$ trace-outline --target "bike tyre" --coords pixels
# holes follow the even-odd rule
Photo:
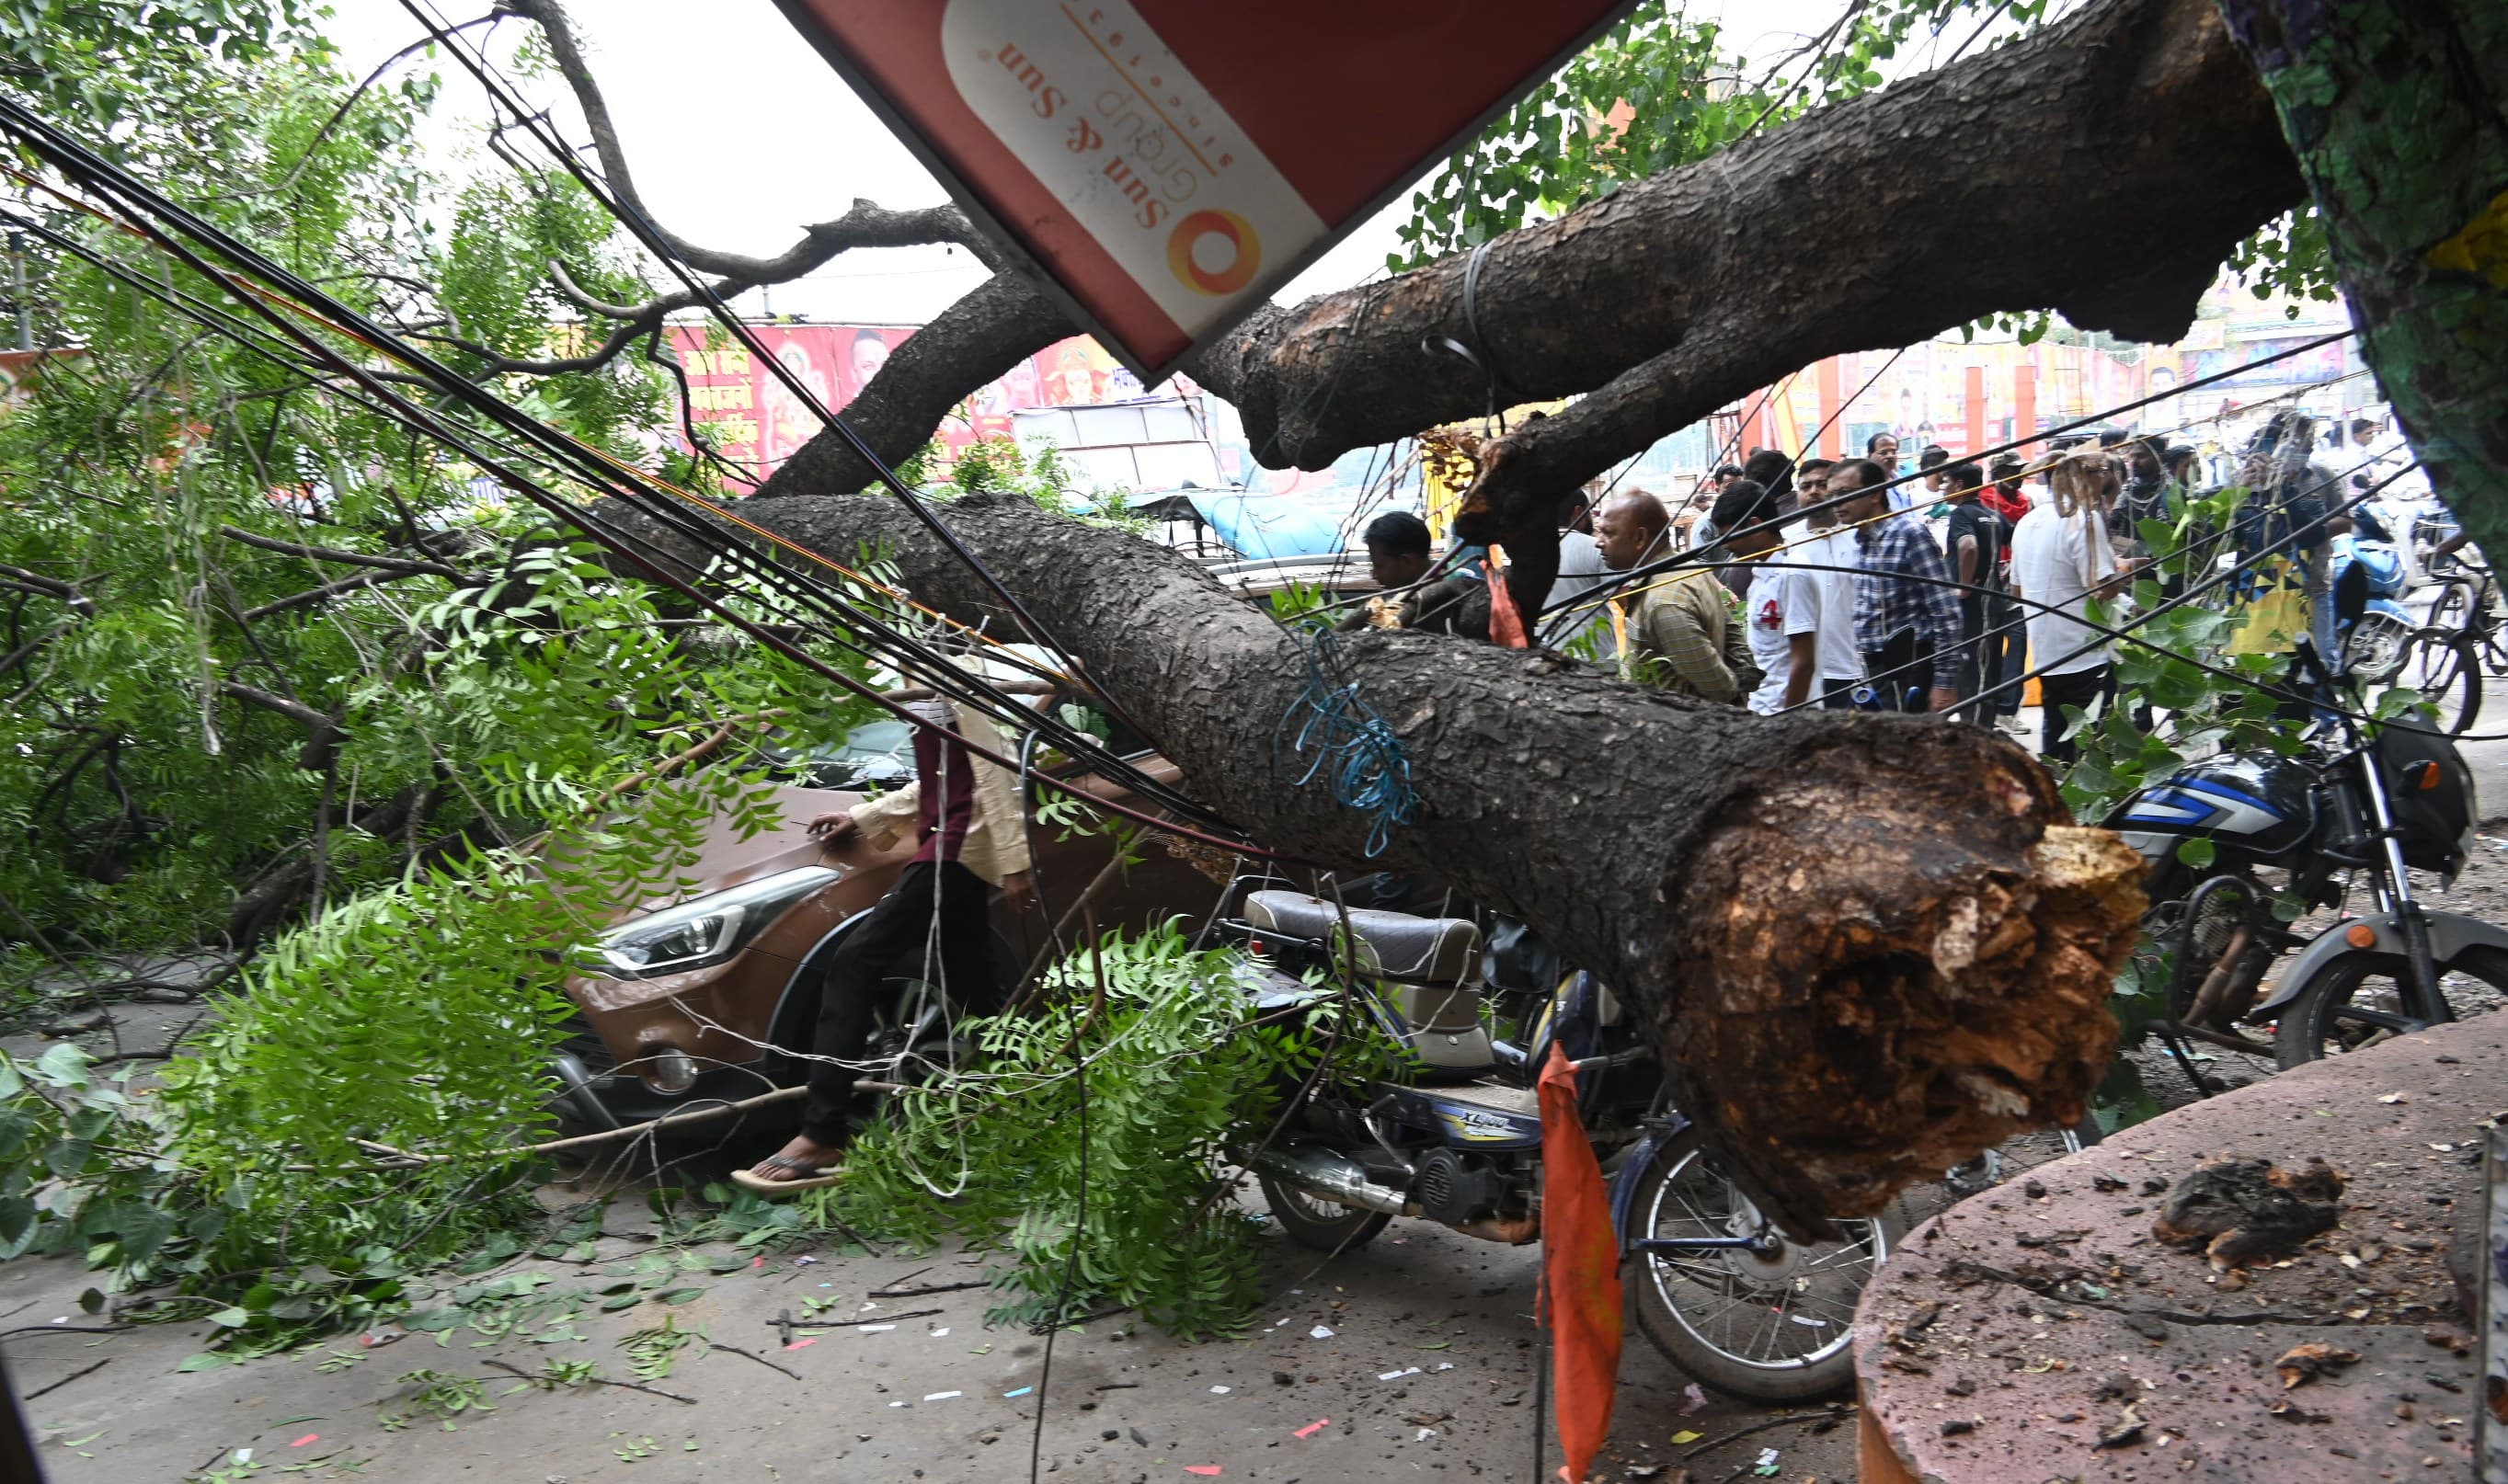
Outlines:
[[[1837,1339],[1805,1364],[1770,1365],[1722,1351],[1685,1322],[1666,1294],[1652,1256],[1641,1252],[1624,1266],[1639,1325],[1652,1344],[1678,1368],[1703,1385],[1740,1398],[1770,1405],[1795,1404],[1842,1394],[1854,1384],[1852,1325],[1841,1324]],[[1641,1220],[1654,1210],[1662,1185],[1707,1154],[1695,1128],[1684,1130],[1659,1145],[1635,1194],[1633,1210]],[[1868,1229],[1878,1243],[1874,1268],[1898,1248],[1907,1225],[1895,1200],[1879,1218],[1841,1221],[1851,1235]]]
[[[1381,1234],[1391,1218],[1389,1213],[1347,1207],[1336,1208],[1344,1214],[1325,1218],[1308,1208],[1333,1205],[1294,1189],[1267,1173],[1257,1176],[1273,1220],[1290,1241],[1308,1249],[1328,1253],[1350,1250],[1365,1246]]]
[[[2395,683],[2415,688],[2438,714],[2435,731],[2457,737],[2472,729],[2482,709],[2485,673],[2473,641],[2457,630],[2429,626],[2417,630],[2402,648]],[[2395,724],[2424,730],[2422,724],[2406,717]]]
[[[2399,977],[2410,972],[2406,960],[2395,955],[2359,952],[2342,954],[2321,966],[2283,1010],[2275,1029],[2274,1043],[2277,1064],[2286,1070],[2325,1058],[2331,1024],[2363,981],[2375,974]],[[2508,995],[2508,953],[2483,945],[2468,948],[2440,969],[2441,974],[2464,973]]]

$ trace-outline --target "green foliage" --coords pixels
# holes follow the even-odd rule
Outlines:
[[[1743,63],[1718,52],[1718,26],[1690,20],[1667,0],[1650,0],[1491,126],[1412,198],[1412,216],[1397,233],[1406,249],[1387,258],[1397,272],[1471,246],[1541,217],[1554,216],[1661,170],[1705,158],[1741,136],[1776,100],[1753,90],[1732,91],[1718,85],[1720,71]]]
[[[945,489],[950,493],[1008,493],[1025,497],[1047,511],[1089,525],[1137,533],[1147,532],[1150,522],[1130,515],[1118,494],[1109,504],[1077,488],[1077,478],[1056,448],[1042,443],[1029,450],[1009,437],[992,437],[970,443],[950,468]]]
[[[0,853],[8,983],[21,992],[50,952],[183,946],[281,922],[310,901],[336,900],[534,818],[526,809],[492,810],[461,783],[481,771],[601,786],[689,743],[672,729],[718,696],[782,694],[792,670],[734,645],[706,649],[651,627],[661,615],[643,593],[554,548],[500,557],[533,528],[472,466],[287,365],[209,335],[132,287],[157,283],[237,313],[238,301],[134,239],[37,197],[20,208],[94,255],[101,267],[37,240],[30,253],[41,341],[84,348],[45,363],[26,401],[0,412],[0,559],[37,580],[0,584],[0,827],[22,846]],[[434,95],[429,78],[380,85],[355,97],[293,4],[107,3],[13,11],[0,27],[42,21],[44,77],[0,71],[0,86],[65,107],[74,93],[105,99],[112,150],[153,177],[180,182],[188,205],[372,317],[406,326],[461,367],[570,348],[545,288],[547,261],[559,258],[592,293],[635,298],[640,286],[614,260],[609,223],[577,189],[549,178],[483,175],[451,200],[421,165],[411,133]],[[527,405],[564,431],[630,457],[660,411],[658,372],[633,362],[534,383]],[[251,546],[228,531],[453,569],[459,577],[389,571]],[[230,924],[239,890],[260,886],[269,910]],[[381,581],[318,600],[289,601],[358,574]],[[308,748],[314,715],[332,719],[339,745]],[[303,707],[292,715],[248,700],[245,691]]]
[[[2299,318],[2303,302],[2332,303],[2342,292],[2339,271],[2321,219],[2312,203],[2269,223],[2231,251],[2227,269],[2260,300],[2287,298],[2286,317]]]
[[[398,1380],[408,1389],[399,1410],[384,1412],[380,1419],[388,1430],[404,1427],[419,1414],[440,1419],[446,1430],[455,1430],[455,1421],[463,1414],[497,1410],[486,1396],[487,1382],[481,1378],[461,1376],[429,1368],[420,1368],[403,1374]]]
[[[1320,585],[1293,582],[1268,596],[1267,602],[1272,617],[1285,627],[1310,614],[1318,614],[1332,598]]]
[[[1812,106],[1850,98],[1883,85],[1882,68],[1919,28],[1936,34],[1963,18],[2031,27],[2044,18],[2047,0],[1987,6],[1976,0],[1862,0],[1846,8],[1832,28],[1753,79],[1751,60],[1718,50],[1723,32],[1715,22],[1694,20],[1673,0],[1647,0],[1463,148],[1412,199],[1412,216],[1397,232],[1405,250],[1388,256],[1387,269],[1399,272],[1611,194],[1635,181],[1711,157],[1753,131],[1789,121]]]
[[[1112,934],[1051,971],[1052,1001],[1040,1014],[962,1023],[959,1033],[980,1051],[979,1068],[898,1101],[890,1117],[856,1141],[841,1185],[804,1197],[816,1218],[924,1244],[951,1234],[1006,1249],[1015,1262],[996,1280],[1005,1297],[987,1321],[1053,1325],[1112,1306],[1131,1306],[1162,1326],[1188,1337],[1238,1331],[1260,1298],[1261,1229],[1220,1193],[1217,1166],[1242,1130],[1267,1128],[1283,1091],[1307,1073],[1317,1052],[1309,1032],[1260,1020],[1229,980],[1226,955],[1193,952],[1173,925],[1135,939]]]

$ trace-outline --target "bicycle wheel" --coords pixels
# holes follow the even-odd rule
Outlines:
[[[2099,1143],[2104,1135],[2094,1117],[2086,1115],[2072,1128],[2037,1130],[2018,1136],[1948,1172],[1942,1183],[1961,1199],[2018,1177],[2037,1168]]]
[[[2473,582],[2462,577],[2451,576],[2439,581],[2428,611],[2427,627],[2462,632],[2471,630],[2480,600],[2479,590]]]
[[[1684,1130],[1658,1149],[1635,1196],[1632,1239],[1765,1237],[1765,1247],[1640,1252],[1627,1271],[1640,1327],[1668,1358],[1698,1381],[1739,1397],[1769,1404],[1794,1403],[1845,1390],[1852,1380],[1851,1329],[1860,1290],[1905,1231],[1895,1206],[1880,1218],[1840,1220],[1844,1241],[1804,1245],[1784,1237],[1707,1156],[1695,1130]]]
[[[2421,723],[2452,737],[2469,731],[2480,713],[2483,697],[2484,670],[2477,660],[2474,641],[2459,631],[2431,626],[2416,631],[2401,648],[2392,683],[2417,692],[2425,708]]]

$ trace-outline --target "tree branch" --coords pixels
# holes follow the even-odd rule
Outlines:
[[[899,345],[869,384],[844,409],[845,423],[889,464],[898,463],[920,449],[951,411],[980,386],[1004,375],[1020,360],[1077,332],[1062,311],[1016,274],[1005,272],[988,279]],[[876,474],[833,429],[823,429],[760,484],[752,498],[855,491],[872,484]]]
[[[247,609],[240,617],[246,623],[363,589],[432,573],[415,572],[387,572],[377,571],[347,578]]]
[[[1092,685],[1139,721],[1190,785],[1266,846],[1313,860],[1425,872],[1484,904],[1521,919],[1620,995],[1662,1051],[1678,1105],[1698,1121],[1736,1178],[1801,1225],[1875,1211],[1890,1194],[2032,1124],[2071,1121],[2116,1050],[2110,977],[2137,932],[2141,858],[2103,831],[2076,829],[2044,769],[2006,739],[1927,719],[1808,711],[1774,719],[1660,696],[1551,657],[1411,633],[1356,635],[1324,662],[1384,723],[1418,808],[1370,856],[1374,813],[1294,780],[1323,760],[1276,739],[1319,705],[1311,641],[1229,593],[1189,558],[1131,536],[1051,516],[1016,496],[965,495],[948,507],[951,533],[1083,661]],[[894,500],[824,498],[746,502],[747,518],[821,552],[879,546],[918,600],[972,623],[995,611],[990,585]],[[657,523],[613,503],[603,511],[672,561],[697,558]],[[1527,748],[1581,760],[1573,777],[1531,778]]]
[[[1911,343],[1986,314],[2054,307],[2076,325],[2152,341],[2175,337],[2234,243],[2301,199],[2300,182],[2267,98],[2209,0],[2107,0],[2018,43],[1803,116],[1704,162],[1658,175],[1558,218],[1493,239],[1480,268],[1478,340],[1514,400],[1606,390],[1519,434],[1524,445],[1556,441],[1556,452],[1520,467],[1571,485],[1723,405],[1828,354]],[[1192,365],[1198,380],[1236,403],[1264,463],[1320,469],[1341,453],[1483,410],[1487,381],[1439,341],[1472,342],[1463,295],[1468,254],[1369,288],[1260,312]]]
[[[842,218],[804,227],[802,239],[774,259],[709,250],[667,230],[645,203],[634,181],[610,113],[560,0],[506,0],[506,9],[536,22],[548,39],[551,55],[583,113],[606,182],[617,200],[643,218],[674,255],[696,271],[741,280],[745,287],[783,282],[798,277],[850,248],[950,243],[965,246],[988,266],[999,267],[991,246],[954,205],[895,212],[859,199]]]
[[[452,567],[436,562],[380,556],[292,542],[261,535],[229,525],[221,525],[218,532],[225,538],[262,549],[312,560],[369,566],[406,575],[433,575],[461,581],[465,575]]]

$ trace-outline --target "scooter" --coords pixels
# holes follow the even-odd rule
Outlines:
[[[1476,922],[1353,908],[1252,877],[1232,886],[1212,936],[1242,948],[1236,980],[1261,1013],[1320,1012],[1328,1003],[1363,1020],[1393,1064],[1361,1080],[1320,1075],[1296,1088],[1272,1136],[1237,1155],[1258,1178],[1282,1234],[1312,1249],[1335,1253],[1372,1241],[1396,1216],[1433,1221],[1481,1240],[1526,1245],[1541,1234],[1541,1123],[1534,1084],[1555,1044],[1576,1068],[1580,1117],[1605,1170],[1610,1206],[1641,1328],[1666,1356],[1699,1381],[1748,1399],[1781,1404],[1831,1394],[1850,1384],[1852,1312],[1865,1279],[1890,1254],[1904,1227],[1896,1217],[1839,1222],[1841,1241],[1807,1245],[1791,1240],[1719,1171],[1687,1119],[1670,1104],[1660,1064],[1608,990],[1590,972],[1570,971],[1549,991],[1492,990]]]
[[[2342,641],[2342,664],[2347,673],[2378,684],[2391,683],[2402,669],[2408,641],[2417,626],[2402,599],[2409,578],[2403,555],[2393,543],[2381,519],[2365,505],[2352,512],[2353,531],[2333,538],[2330,572],[2337,583],[2355,565],[2363,574],[2366,595],[2362,613],[2351,621]]]

